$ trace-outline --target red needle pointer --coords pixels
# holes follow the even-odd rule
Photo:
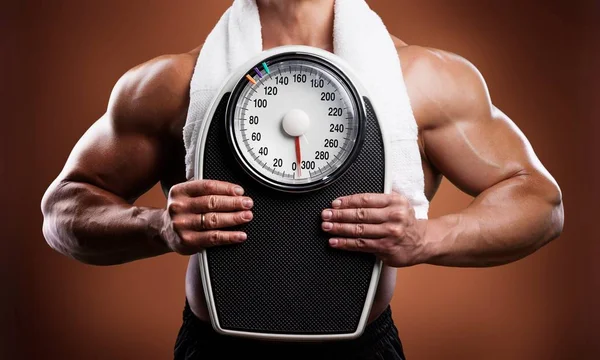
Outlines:
[[[286,113],[282,120],[282,126],[284,130],[290,137],[294,137],[295,142],[296,162],[297,172],[298,176],[301,176],[301,169],[302,161],[301,156],[300,137],[306,133],[310,126],[310,119],[307,114],[303,111],[299,109],[292,109]]]
[[[296,160],[297,164],[298,176],[301,176],[301,154],[300,141],[300,137],[296,135],[295,140]]]

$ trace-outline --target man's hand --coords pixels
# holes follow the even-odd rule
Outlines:
[[[244,191],[240,186],[225,182],[213,180],[191,180],[172,187],[169,193],[167,209],[165,210],[164,219],[163,237],[168,247],[175,252],[186,255],[196,253],[208,247],[243,242],[246,238],[246,233],[239,231],[228,231],[223,229],[249,222],[253,216],[251,210],[253,203],[249,197],[242,196]]]
[[[322,215],[322,229],[334,236],[328,241],[332,247],[340,249],[373,253],[387,265],[395,267],[409,266],[424,262],[424,246],[423,241],[426,224],[426,220],[417,220],[413,208],[405,197],[397,193],[390,194],[358,194],[340,198],[332,201],[332,208],[323,210]]]

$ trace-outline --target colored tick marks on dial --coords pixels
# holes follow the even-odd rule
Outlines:
[[[249,74],[246,74],[246,77],[251,83],[256,84],[258,83],[254,80],[253,76],[252,78]]]
[[[256,67],[254,69],[257,74],[259,77],[260,78],[264,77],[263,76],[260,70]]]
[[[263,61],[262,65],[267,74],[270,74],[270,71],[266,63],[264,62]]]

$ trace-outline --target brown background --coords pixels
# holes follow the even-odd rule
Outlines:
[[[112,85],[128,68],[158,55],[186,51],[200,44],[230,2],[224,1],[141,1],[98,0],[22,1],[3,3],[0,12],[2,128],[0,132],[1,226],[0,258],[2,266],[0,358],[14,359],[170,359],[184,300],[184,274],[187,258],[171,255],[113,267],[88,267],[59,255],[46,246],[41,231],[40,199],[47,185],[57,175],[74,143],[104,110]],[[531,141],[538,155],[563,188],[566,215],[564,236],[528,258],[506,266],[487,269],[458,269],[423,266],[401,269],[392,308],[409,359],[600,359],[599,265],[595,264],[600,253],[599,237],[595,227],[599,191],[594,187],[600,178],[597,166],[599,128],[598,93],[600,54],[598,50],[600,7],[597,1],[514,1],[374,0],[369,2],[385,21],[391,32],[408,42],[450,50],[471,60],[486,77],[494,102],[517,123]],[[432,205],[431,217],[465,207],[470,199],[445,182]],[[155,187],[140,203],[162,207],[165,199]]]

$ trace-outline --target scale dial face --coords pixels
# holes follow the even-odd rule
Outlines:
[[[291,191],[311,190],[326,185],[342,174],[354,158],[360,145],[363,124],[364,110],[360,96],[346,75],[331,63],[319,57],[306,54],[286,54],[267,59],[248,71],[235,87],[230,98],[227,113],[229,140],[237,154],[238,160],[247,172],[261,182],[273,188]]]

